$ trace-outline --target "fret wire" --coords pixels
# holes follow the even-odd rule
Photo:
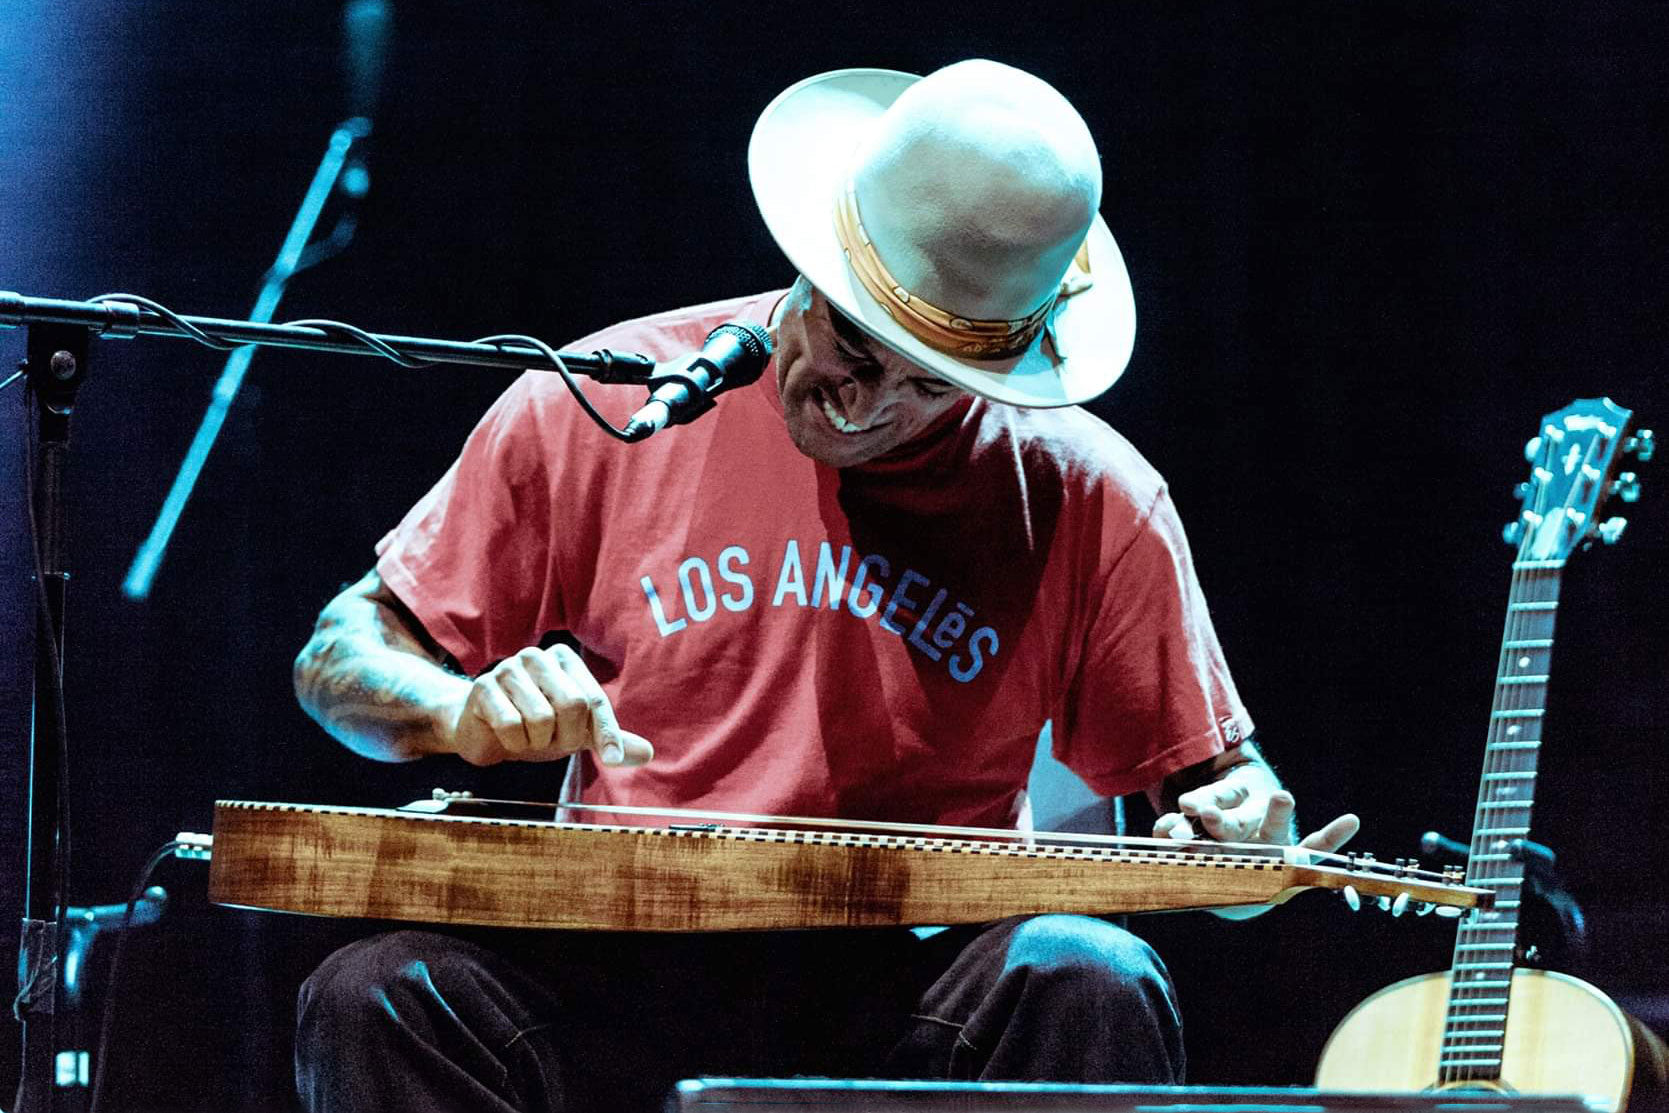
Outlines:
[[[1535,532],[1526,529],[1513,567],[1476,807],[1467,870],[1468,883],[1495,890],[1499,894],[1490,913],[1475,913],[1458,926],[1439,1072],[1443,1081],[1499,1077],[1501,1047],[1493,1038],[1505,1030],[1513,961],[1467,961],[1493,954],[1510,956],[1516,948],[1523,866],[1504,852],[1506,839],[1528,835],[1550,672],[1551,653],[1561,585],[1562,559],[1533,559],[1530,554]]]

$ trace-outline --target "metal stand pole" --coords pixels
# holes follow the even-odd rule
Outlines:
[[[68,846],[64,815],[65,765],[63,707],[64,606],[68,576],[62,488],[69,447],[70,420],[77,391],[86,376],[90,332],[83,326],[33,323],[28,329],[26,373],[40,411],[31,505],[37,554],[37,613],[34,672],[34,702],[29,745],[29,790],[24,869],[24,909],[19,960],[19,1014],[23,1024],[23,1057],[16,1113],[37,1113],[54,1108],[57,1087],[85,1085],[73,1069],[67,1078],[59,1070],[56,1026],[62,1000],[62,965]]]

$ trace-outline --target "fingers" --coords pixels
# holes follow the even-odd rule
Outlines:
[[[1246,803],[1250,793],[1245,785],[1232,781],[1217,781],[1183,793],[1178,799],[1178,810],[1187,815],[1198,815],[1204,809],[1222,810]]]
[[[604,764],[617,764],[623,767],[633,767],[647,764],[654,756],[653,745],[646,739],[630,732],[620,731],[620,755],[618,761],[611,761],[606,749],[599,755]]]
[[[1284,790],[1276,790],[1265,795],[1238,784],[1213,783],[1183,794],[1178,801],[1179,811],[1162,817],[1155,825],[1154,837],[1169,837],[1178,839],[1209,838],[1224,842],[1265,842],[1289,844],[1295,840],[1292,823],[1295,804],[1292,795]]]
[[[1171,838],[1212,838],[1221,841],[1243,841],[1253,835],[1262,821],[1263,805],[1244,784],[1218,781],[1183,793],[1178,800],[1179,818],[1184,822],[1171,825]],[[1180,833],[1185,825],[1188,834]]]
[[[1257,838],[1261,841],[1291,845],[1297,835],[1293,827],[1295,803],[1293,795],[1285,790],[1277,790],[1270,795],[1267,808],[1257,828]]]
[[[1298,845],[1305,848],[1328,852],[1337,850],[1353,838],[1360,828],[1359,818],[1355,814],[1347,813],[1336,818],[1320,829],[1303,838]]]
[[[589,733],[589,717],[574,713],[579,697],[578,687],[539,650],[525,650],[502,662],[489,674],[517,712],[517,723],[506,725],[500,740],[512,753],[547,750],[554,739],[573,740],[580,729]]]
[[[475,681],[466,704],[466,714],[474,717],[491,733],[490,745],[476,744],[474,760],[486,758],[481,750],[500,750],[501,756],[516,760],[553,760],[584,749],[594,749],[604,764],[627,766],[643,765],[653,757],[653,748],[645,738],[620,729],[607,696],[577,653],[565,644],[545,650],[530,647],[506,659]],[[460,723],[459,734],[471,733]]]
[[[646,763],[653,758],[653,747],[645,738],[623,730],[618,724],[611,704],[601,687],[579,656],[568,646],[559,644],[549,651],[550,657],[576,685],[582,701],[574,710],[584,718],[583,732],[589,741],[573,748],[578,749],[588,745],[595,749],[601,763],[612,766],[638,766]],[[575,737],[579,737],[583,730],[576,726]]]
[[[1213,785],[1180,797],[1181,811],[1164,814],[1154,824],[1152,837],[1184,840],[1208,838],[1226,842],[1264,842],[1286,845],[1293,843],[1294,797],[1287,790],[1276,790],[1268,795],[1239,793],[1247,798],[1239,805],[1225,809],[1207,801],[1237,794],[1213,794],[1206,791]],[[1339,849],[1355,836],[1361,826],[1358,817],[1347,812],[1298,842],[1300,847],[1327,852]]]
[[[1193,840],[1199,837],[1187,816],[1173,811],[1161,816],[1156,820],[1152,832],[1152,838],[1169,838],[1179,841]]]

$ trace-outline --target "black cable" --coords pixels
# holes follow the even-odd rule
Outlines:
[[[68,882],[71,849],[70,816],[68,803],[69,763],[62,663],[46,590],[39,521],[36,508],[35,465],[39,453],[37,423],[31,419],[29,402],[36,396],[31,385],[24,393],[26,434],[22,441],[27,449],[23,467],[37,622],[46,634],[40,639],[47,646],[46,681],[54,714],[53,746],[58,764],[58,784],[54,820],[55,855],[52,882],[55,888],[54,917],[55,931],[52,954],[44,967],[33,955],[29,975],[21,985],[13,1003],[14,1018],[23,1021],[22,1010],[37,987],[36,983],[45,972],[48,986],[54,986],[59,973],[57,963],[64,950],[67,933]],[[38,884],[41,879],[31,878],[30,884]],[[42,663],[36,662],[37,673]]]
[[[177,839],[170,841],[154,852],[143,868],[127,903],[123,918],[117,933],[115,949],[112,956],[98,1038],[95,1048],[94,1080],[88,1104],[88,1113],[97,1113],[105,1082],[109,1047],[117,1001],[118,973],[135,911],[157,866],[185,843]]]
[[[640,435],[631,435],[611,424],[592,404],[585,396],[578,383],[556,351],[539,339],[529,336],[514,334],[501,334],[479,338],[472,342],[492,344],[501,348],[510,343],[519,343],[534,348],[550,360],[584,412],[602,429],[617,439],[630,443],[644,439],[653,430],[646,430]]]
[[[536,350],[550,361],[584,412],[603,430],[617,439],[630,443],[644,439],[652,430],[636,435],[629,434],[609,422],[592,404],[557,352],[544,342],[534,337],[517,334],[502,334],[475,339],[470,343],[491,344],[501,348],[510,343],[518,343]],[[412,359],[403,355],[374,335],[354,325],[327,319],[302,319],[282,323],[286,327],[307,327],[353,339],[371,352],[406,368],[419,369],[434,366],[433,362]],[[86,299],[93,303],[127,303],[148,309],[162,317],[190,338],[217,350],[231,350],[242,345],[217,340],[175,312],[148,298],[124,293],[109,293]]]
[[[335,332],[357,341],[371,351],[405,368],[420,369],[435,366],[432,361],[417,360],[403,355],[378,337],[356,326],[327,319],[301,319],[285,322],[286,327],[310,327],[325,332]]]
[[[142,296],[122,293],[100,295],[87,300],[94,303],[118,302],[136,305],[149,309],[201,344],[220,351],[230,351],[244,345],[218,340],[170,309],[153,300]]]

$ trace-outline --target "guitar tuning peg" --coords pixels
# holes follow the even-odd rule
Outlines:
[[[1513,492],[1514,497],[1521,502],[1528,498],[1532,490],[1532,484],[1528,481],[1522,481],[1515,485]]]
[[[1342,890],[1341,894],[1345,902],[1352,912],[1359,911],[1361,907],[1361,900],[1360,896],[1353,886],[1346,885]]]
[[[1410,899],[1407,892],[1402,892],[1390,904],[1389,908],[1390,914],[1394,917],[1401,917],[1409,907]]]
[[[1627,519],[1620,517],[1613,517],[1594,527],[1600,540],[1607,545],[1614,544],[1620,539],[1627,525]]]
[[[1516,520],[1505,525],[1502,530],[1503,540],[1508,544],[1517,546],[1523,538],[1524,527],[1521,520]]]
[[[1444,918],[1459,918],[1463,913],[1463,909],[1452,906],[1439,906],[1434,910],[1438,916]]]
[[[1655,438],[1652,430],[1644,429],[1638,431],[1624,442],[1624,451],[1633,453],[1640,462],[1644,463],[1652,459],[1655,451]]]
[[[1417,916],[1426,916],[1432,913],[1436,906],[1431,902],[1419,902],[1416,906],[1415,910]]]
[[[1524,455],[1527,462],[1535,463],[1541,452],[1543,442],[1542,437],[1536,436],[1531,438],[1526,442],[1524,450]]]
[[[1626,503],[1633,503],[1638,501],[1641,489],[1637,474],[1632,472],[1625,472],[1619,474],[1612,484],[1612,493]]]
[[[1381,896],[1376,899],[1377,907],[1382,911],[1390,911],[1392,904],[1391,898],[1387,896]]]

